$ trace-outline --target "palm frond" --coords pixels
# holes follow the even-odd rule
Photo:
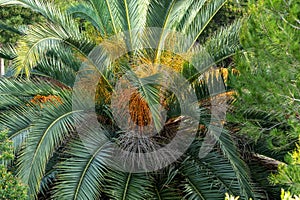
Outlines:
[[[68,54],[68,51],[63,51],[63,54],[62,52],[57,55],[52,55],[48,56],[48,54],[46,57],[39,60],[36,67],[32,73],[50,77],[55,80],[60,82],[67,86],[72,87],[75,81],[76,75],[76,73],[80,65],[80,63],[76,60],[74,58],[71,51]],[[67,57],[68,59],[69,60],[65,61]]]
[[[150,13],[149,20],[150,18],[150,23],[154,23],[159,22],[155,27],[160,27],[162,31],[161,30],[160,36],[157,42],[157,46],[156,51],[154,58],[154,60],[156,63],[159,59],[162,49],[162,47],[165,41],[165,38],[168,33],[177,21],[178,14],[180,19],[182,17],[179,15],[183,15],[185,10],[186,10],[190,7],[193,2],[193,0],[183,1],[173,0],[171,1],[166,1],[163,3],[159,1],[154,1],[153,3],[154,9],[156,13],[148,12]],[[163,11],[161,12],[156,12],[157,8],[161,9]]]
[[[0,81],[0,107],[1,109],[5,109],[17,107],[25,107],[26,105],[34,96],[39,95],[55,95],[59,94],[62,90],[62,89],[48,82],[44,82],[36,80],[35,81],[18,79],[13,79],[1,78]]]
[[[178,200],[183,198],[180,190],[178,187],[179,183],[175,178],[179,170],[174,167],[175,166],[170,166],[165,169],[155,172],[151,173],[151,178],[153,179],[150,186],[152,190],[152,196],[148,199],[159,200]]]
[[[2,113],[0,116],[0,127],[9,129],[9,139],[13,141],[13,145],[15,154],[17,154],[21,148],[25,141],[31,129],[31,125],[32,121],[36,120],[38,116],[35,111],[35,110],[30,107],[27,107],[23,108],[17,108],[12,110],[8,112]]]
[[[189,150],[189,154],[195,163],[208,172],[209,172],[210,176],[219,183],[220,187],[220,192],[225,192],[239,196],[241,195],[241,189],[240,184],[233,168],[229,160],[224,157],[224,156],[217,152],[217,149],[214,149],[204,157],[200,159],[199,160],[198,154],[200,149],[203,144],[204,143],[200,140],[198,139],[194,141]]]
[[[74,56],[74,50],[73,52],[72,48],[65,48],[64,51],[55,51],[55,48],[53,51],[51,50],[47,52],[47,57],[54,58],[70,68],[76,72],[80,69],[82,62],[80,59],[81,59],[81,57],[77,58],[78,57]]]
[[[56,178],[57,171],[56,173],[56,171],[52,171],[48,173],[43,177],[43,178],[40,185],[40,194],[44,195],[42,196],[45,196],[49,195],[47,193],[52,185],[53,185],[54,181]]]
[[[229,26],[223,27],[210,37],[206,43],[204,44],[205,48],[215,62],[216,64],[221,61],[236,53],[240,48],[239,35],[242,23],[242,20],[237,20],[234,22]]]
[[[146,173],[140,174],[136,174],[128,173],[117,171],[112,171],[108,174],[107,181],[107,186],[105,189],[105,194],[107,194],[111,199],[118,200],[143,200],[149,199],[149,197],[151,193],[149,190],[149,185],[151,184],[150,180],[149,175],[145,174]]]
[[[9,5],[19,4],[23,6],[31,8],[31,9],[40,13],[46,17],[50,22],[46,25],[38,25],[34,26],[26,32],[26,36],[21,39],[18,44],[17,51],[18,57],[15,63],[15,72],[17,75],[23,72],[28,76],[30,74],[30,70],[35,67],[39,59],[45,55],[49,48],[55,49],[62,48],[62,44],[69,46],[84,55],[87,55],[92,49],[94,45],[84,34],[79,31],[78,23],[65,13],[62,12],[59,8],[55,6],[50,3],[46,3],[42,1],[34,0],[21,0],[19,1],[14,1],[8,2],[4,1],[0,1],[0,4]]]
[[[233,169],[241,187],[240,194],[247,199],[254,196],[253,189],[251,185],[251,181],[249,175],[249,170],[246,165],[241,159],[241,157],[238,151],[236,146],[231,138],[230,134],[224,130],[222,130],[218,127],[212,127],[211,125],[211,130],[213,130],[208,133],[212,137],[217,141],[217,143],[225,156],[229,161]],[[220,132],[221,130],[221,134],[217,134]]]
[[[240,185],[238,179],[235,174],[235,172],[231,165],[229,161],[227,160],[222,156],[217,153],[212,152],[202,159],[200,160],[200,164],[201,164],[207,168],[216,178],[222,185],[223,189],[223,191],[225,190],[231,194],[240,195]]]
[[[62,143],[67,136],[71,133],[73,120],[73,113],[80,112],[71,110],[71,105],[67,98],[61,97],[61,102],[49,103],[49,105],[43,105],[43,107],[40,114],[39,119],[32,122],[32,127],[25,145],[24,150],[21,151],[18,160],[18,166],[17,173],[23,182],[29,185],[29,194],[35,196],[38,192],[40,188],[40,184],[46,168],[47,163],[51,157],[53,153]]]
[[[120,1],[118,0],[114,0],[110,1],[106,0],[104,7],[101,2],[96,3],[95,0],[91,0],[92,5],[96,7],[98,13],[101,17],[103,11],[110,16],[110,20],[113,28],[113,33],[116,34],[123,32],[127,33],[128,37],[126,41],[127,48],[130,50],[134,48],[137,42],[135,39],[136,37],[135,32],[138,33],[146,27],[147,17],[148,9],[149,11],[150,0],[147,0],[138,2],[135,0],[124,0]],[[98,8],[102,8],[102,10]]]
[[[36,66],[39,60],[46,56],[47,50],[56,51],[61,51],[61,48],[65,48],[64,44],[76,50],[82,54],[87,55],[92,48],[93,48],[94,44],[86,40],[85,36],[79,37],[75,36],[75,38],[69,34],[73,32],[65,32],[65,27],[55,25],[51,24],[47,24],[49,25],[37,26],[33,27],[28,31],[26,36],[20,40],[18,44],[17,51],[18,56],[15,63],[15,74],[19,74],[23,72],[27,75],[29,75],[32,68]]]
[[[101,18],[96,11],[93,6],[93,4],[81,4],[70,7],[68,10],[68,12],[75,17],[77,17],[85,20],[91,22],[92,25],[101,33],[102,37],[105,37],[107,33],[106,32],[106,28]],[[102,15],[105,13],[101,13]]]
[[[181,31],[185,32],[183,30],[186,25],[192,23],[193,19],[194,21],[195,19],[199,13],[199,12],[205,4],[207,0],[202,0],[198,1],[194,1],[192,5],[186,10],[185,11],[183,16],[177,18],[176,29],[177,31]]]
[[[104,183],[104,177],[108,171],[108,167],[109,159],[112,153],[111,149],[105,145],[109,144],[103,132],[96,132],[91,130],[86,132],[84,137],[89,140],[88,145],[83,142],[85,141],[78,139],[72,139],[70,143],[67,145],[66,150],[64,154],[67,158],[58,164],[56,168],[58,172],[57,177],[56,185],[54,189],[53,196],[56,199],[72,199],[76,200],[95,199],[99,199],[103,191]]]
[[[197,1],[193,0],[183,1],[174,0],[160,1],[154,0],[152,1],[151,2],[151,9],[149,9],[148,20],[148,26],[153,27],[158,27],[164,29],[169,29],[169,30],[175,27],[184,16],[187,11],[193,6],[194,6]]]
[[[8,60],[12,60],[17,57],[16,51],[14,47],[11,45],[2,45],[0,48],[0,58],[3,58]]]
[[[90,4],[93,11],[96,15],[97,17],[95,18],[100,20],[98,21],[100,24],[96,25],[101,27],[101,24],[103,24],[103,30],[99,31],[102,32],[104,32],[106,36],[108,36],[113,35],[117,33],[117,28],[116,30],[115,22],[109,1],[105,0],[104,1],[92,0],[90,0],[86,1]]]
[[[33,121],[37,120],[38,116],[37,110],[40,109],[38,105],[34,105],[30,102],[35,96],[40,95],[48,96],[51,95],[56,95],[61,92],[62,89],[51,84],[47,82],[24,80],[20,79],[18,80],[1,78],[0,82],[1,87],[0,90],[0,106],[1,110],[0,117],[0,126],[4,127],[9,129],[9,138],[13,141],[14,145],[14,149],[16,153],[19,151],[25,140],[31,130]]]
[[[229,57],[234,55],[241,47],[239,41],[239,33],[241,26],[242,20],[237,20],[229,26],[222,28],[217,32],[211,36],[209,40],[203,46],[197,46],[192,49],[194,53],[192,58],[194,65],[193,67],[197,70],[185,75],[191,83],[198,80],[200,76],[202,76],[205,72],[209,73],[208,70],[225,59]],[[188,70],[192,67],[188,65],[184,65],[183,72],[185,73],[192,70]]]
[[[200,166],[196,163],[192,161],[187,161],[182,165],[181,169],[181,173],[185,176],[185,180],[183,183],[183,187],[184,185],[186,195],[185,198],[191,200],[219,200],[217,199],[223,200],[224,198],[224,192],[220,189],[222,189],[218,182],[217,181],[213,179],[212,174],[206,169]]]
[[[205,6],[200,5],[201,7],[200,11],[194,19],[190,21],[185,21],[185,22],[182,26],[182,27],[181,31],[189,37],[191,41],[192,41],[190,45],[189,43],[190,49],[193,47],[197,40],[208,24],[219,10],[226,2],[226,0],[215,0],[217,1],[212,1],[206,2]]]

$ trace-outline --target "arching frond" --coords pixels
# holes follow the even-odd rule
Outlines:
[[[180,183],[175,178],[178,172],[178,168],[177,170],[174,166],[169,166],[171,167],[166,167],[166,169],[151,173],[151,178],[153,179],[150,186],[152,193],[151,198],[148,199],[159,200],[178,200],[183,198],[182,193],[178,187]]]
[[[57,81],[58,81],[66,86],[71,87],[72,87],[75,81],[76,74],[79,69],[81,65],[81,61],[74,57],[74,51],[73,53],[71,49],[66,48],[64,51],[52,51],[50,50],[45,57],[39,60],[36,67],[32,73],[36,75],[42,76],[46,76]]]
[[[19,107],[25,107],[26,104],[36,95],[56,95],[60,93],[62,89],[48,82],[41,81],[35,80],[36,81],[17,79],[13,79],[1,78],[0,81],[0,107],[1,109],[5,109]]]
[[[233,141],[230,135],[227,131],[221,130],[217,130],[220,128],[216,127],[211,127],[211,128],[216,130],[211,131],[211,135],[216,141],[223,153],[230,163],[240,184],[240,194],[247,199],[251,197],[253,194],[253,189],[251,185],[251,181],[249,175],[249,170],[246,165],[241,159],[241,157],[238,151],[236,146]],[[223,131],[220,135],[215,133],[218,133],[218,131]]]
[[[71,105],[66,98],[61,97],[61,101],[51,103],[47,103],[50,105],[43,105],[39,114],[39,118],[32,122],[30,132],[24,148],[21,152],[19,157],[17,161],[18,165],[17,173],[23,182],[29,185],[29,194],[35,196],[38,192],[40,188],[40,184],[42,179],[45,172],[46,166],[53,153],[63,142],[72,131],[73,113],[80,112],[71,110]]]
[[[195,51],[192,59],[197,63],[196,70],[194,68],[191,72],[192,67],[188,65],[183,65],[183,71],[184,75],[191,83],[196,84],[195,81],[199,81],[199,76],[203,76],[204,72],[208,72],[210,68],[214,67],[227,58],[234,55],[241,47],[239,41],[239,33],[241,26],[241,20],[237,20],[229,26],[223,27],[217,32],[210,37],[202,46],[197,47],[192,50]],[[187,71],[191,71],[188,74],[187,75]]]
[[[103,191],[105,176],[108,170],[108,165],[111,154],[111,149],[106,146],[108,142],[104,134],[100,132],[95,132],[91,131],[85,135],[85,139],[89,138],[92,143],[86,145],[82,140],[76,139],[72,140],[66,148],[65,154],[67,158],[60,162],[57,167],[56,167],[58,171],[56,185],[53,192],[53,197],[56,199],[76,200],[95,199],[99,199]]]
[[[83,35],[78,36],[74,36],[70,30],[66,32],[65,28],[59,25],[49,24],[47,25],[40,25],[33,27],[28,31],[26,36],[19,41],[17,49],[18,58],[16,60],[14,68],[15,68],[15,74],[19,74],[23,72],[27,75],[29,75],[32,68],[36,66],[39,60],[46,56],[46,54],[49,50],[54,51],[60,51],[66,45],[76,50],[82,54],[87,55],[91,51],[94,46],[93,42],[89,42]]]
[[[16,51],[14,47],[10,45],[2,45],[0,48],[0,58],[9,59],[7,60],[12,60],[17,57]]]
[[[181,173],[184,175],[185,179],[186,180],[182,183],[185,189],[185,194],[186,194],[185,198],[191,200],[211,200],[209,199],[219,200],[217,199],[223,200],[224,198],[224,191],[222,191],[222,186],[213,178],[213,174],[212,174],[206,169],[200,166],[196,163],[192,161],[186,161],[183,165],[181,169]]]
[[[220,187],[220,192],[222,193],[226,192],[229,193],[234,194],[237,196],[241,196],[242,190],[238,178],[234,169],[229,160],[220,153],[213,151],[209,153],[204,157],[200,159],[198,154],[201,147],[203,143],[199,140],[197,140],[191,145],[189,155],[191,155],[191,158],[195,164],[199,166],[202,170],[207,171],[208,174],[217,182]]]
[[[192,20],[190,21],[186,21],[182,26],[181,32],[182,31],[185,35],[186,33],[192,42],[188,45],[190,45],[190,49],[193,47],[197,40],[208,24],[219,10],[226,2],[226,0],[216,0],[214,1],[206,2],[206,3],[202,8],[202,4],[200,10],[196,17]]]
[[[13,1],[9,2],[5,1],[0,1],[0,5],[10,5],[19,4],[23,6],[31,8],[31,9],[40,13],[46,17],[50,22],[46,25],[37,25],[32,27],[26,32],[26,36],[21,39],[18,43],[17,51],[18,57],[16,60],[14,67],[15,69],[15,74],[17,75],[23,72],[28,76],[32,68],[35,67],[39,59],[43,57],[49,49],[58,49],[62,48],[61,44],[66,45],[76,50],[82,54],[86,55],[90,52],[94,45],[84,34],[79,31],[79,27],[77,22],[68,15],[64,13],[56,6],[50,3],[46,3],[42,1],[34,0],[21,0],[19,1]]]
[[[242,23],[242,20],[236,20],[236,21],[232,23],[232,24],[225,27],[223,27],[212,35],[204,45],[208,53],[209,53],[216,64],[221,61],[231,56],[237,52],[240,48],[239,35]]]
[[[101,18],[96,11],[93,6],[93,4],[81,4],[70,7],[68,10],[69,13],[75,17],[77,17],[85,20],[91,22],[94,27],[101,33],[102,37],[105,37],[107,33],[106,32],[106,28]],[[101,15],[104,15],[104,13],[101,13]]]
[[[176,22],[177,17],[184,14],[184,11],[188,9],[189,7],[193,2],[193,0],[183,1],[176,0],[173,0],[169,1],[162,2],[158,1],[153,1],[153,4],[152,4],[155,9],[155,13],[150,11],[149,18],[149,20],[150,26],[157,27],[161,28],[162,30],[158,39],[157,44],[156,52],[154,56],[154,62],[158,62],[159,60],[166,35],[173,27]]]
[[[34,110],[33,109],[29,107],[28,108],[24,107],[26,108],[17,108],[5,113],[0,114],[0,127],[3,128],[7,128],[9,131],[9,139],[13,141],[14,153],[18,153],[25,141],[25,140],[29,133],[31,129],[31,123],[38,117]]]
[[[107,186],[105,189],[105,194],[107,194],[111,199],[118,200],[130,200],[135,199],[144,200],[149,199],[149,197],[151,193],[149,190],[149,185],[151,184],[150,180],[149,175],[148,175],[144,173],[138,174],[127,173],[118,171],[112,171],[108,174],[107,181]]]

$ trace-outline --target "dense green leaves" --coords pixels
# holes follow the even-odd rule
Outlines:
[[[239,71],[239,75],[231,77],[231,86],[237,90],[237,100],[235,103],[235,108],[230,118],[233,123],[239,126],[239,134],[247,137],[248,143],[251,148],[252,157],[255,153],[274,159],[275,162],[284,161],[284,155],[293,149],[299,137],[299,117],[298,115],[300,106],[299,101],[300,96],[299,85],[300,63],[299,50],[300,35],[299,26],[299,1],[263,0],[261,1],[249,1],[249,17],[243,26],[241,36],[242,45],[244,49],[235,59],[235,66]],[[258,162],[252,170],[259,177],[266,180],[269,173],[258,169],[260,165]],[[276,188],[277,192],[276,196],[279,196],[279,188]],[[275,170],[278,164],[271,167]],[[268,168],[267,163],[264,167]]]
[[[24,200],[28,199],[27,196],[26,191],[27,193],[27,187],[7,169],[7,163],[11,161],[14,157],[12,149],[12,141],[8,139],[7,134],[7,130],[1,130],[0,133],[0,153],[1,151],[0,158],[0,175],[1,173],[0,180],[0,198],[3,199],[17,199]]]
[[[257,140],[261,139],[265,141],[270,150],[290,150],[291,144],[298,140],[298,135],[293,132],[289,125],[290,121],[297,121],[297,114],[299,110],[299,59],[299,39],[300,31],[288,23],[296,23],[296,18],[300,11],[296,11],[299,5],[296,0],[289,3],[282,1],[260,1],[259,4],[250,4],[251,11],[251,15],[248,22],[244,25],[241,37],[245,51],[238,56],[236,60],[236,67],[240,72],[240,76],[232,79],[232,85],[237,89],[239,97],[234,115],[235,118],[241,117],[243,122],[241,133],[245,133]],[[291,22],[287,23],[281,18],[288,15]]]
[[[298,144],[297,148],[291,153],[286,156],[286,160],[287,164],[282,164],[279,166],[277,174],[273,174],[270,179],[273,184],[276,184],[283,185],[288,188],[289,191],[296,195],[300,194],[300,178],[299,173],[300,175],[300,169],[299,165],[300,161],[300,149]]]
[[[22,34],[23,34],[21,30],[23,26],[41,22],[42,19],[41,16],[35,13],[29,9],[28,9],[15,6],[11,7],[0,7],[0,34],[0,44],[11,43],[15,44]]]
[[[147,190],[151,183],[149,177],[148,178],[146,174],[136,174],[128,173],[117,171],[113,171],[108,175],[108,179],[107,180],[108,184],[105,190],[105,193],[111,198],[117,200],[143,199],[149,199],[149,193]]]

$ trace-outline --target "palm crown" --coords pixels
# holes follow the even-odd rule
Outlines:
[[[177,0],[160,1],[156,0],[89,0],[79,5],[73,6],[66,12],[51,4],[40,0],[1,0],[0,5],[20,4],[42,14],[46,19],[44,23],[31,26],[26,29],[16,48],[7,48],[0,53],[15,61],[11,69],[17,78],[1,79],[0,95],[1,127],[7,127],[10,131],[9,135],[14,144],[16,157],[15,162],[18,175],[24,183],[28,184],[30,198],[49,197],[56,199],[185,199],[223,199],[226,192],[246,198],[255,196],[250,181],[247,170],[228,132],[222,130],[222,135],[214,135],[214,130],[210,134],[217,142],[213,150],[201,159],[198,154],[212,116],[207,107],[200,103],[209,97],[207,88],[209,84],[202,77],[205,71],[211,68],[213,64],[212,60],[219,62],[231,55],[239,48],[238,38],[239,20],[209,37],[201,49],[195,44],[213,17],[224,4],[225,0],[204,1],[192,0],[181,1]],[[107,143],[122,142],[128,133],[120,132],[112,116],[112,102],[116,83],[125,73],[134,74],[128,77],[135,79],[135,88],[129,104],[130,116],[140,128],[153,122],[158,129],[160,116],[156,105],[161,103],[167,111],[166,118],[167,122],[161,134],[166,134],[156,140],[162,143],[169,142],[178,128],[178,120],[182,121],[181,111],[178,107],[178,101],[170,91],[165,91],[156,84],[146,82],[157,78],[154,73],[148,73],[149,66],[155,66],[161,64],[166,65],[184,77],[192,87],[197,97],[197,111],[201,112],[200,127],[193,142],[182,156],[175,162],[157,171],[133,173],[115,169],[111,163],[112,150],[104,147]],[[91,141],[91,149],[86,147],[75,124],[87,119],[81,106],[84,102],[77,102],[78,107],[74,107],[74,92],[84,95],[84,88],[78,87],[76,77],[82,75],[81,62],[93,68],[97,79],[95,104],[97,121],[102,125],[98,132],[85,127],[84,135]],[[121,49],[132,49],[141,42],[136,40],[136,30],[150,30],[146,27],[157,27],[155,48],[129,51],[112,61],[109,54],[115,54]],[[91,37],[81,29],[77,17],[86,20],[94,27],[97,37]],[[98,61],[91,60],[91,54],[101,43],[101,63],[106,67],[101,70],[93,65]],[[176,54],[164,49],[168,41],[170,45],[181,44],[185,52]],[[171,34],[178,31],[189,40],[186,44],[178,43]],[[126,42],[115,41],[112,36],[127,32]],[[187,57],[202,63],[200,71],[186,61]],[[137,70],[137,65],[147,65],[141,72]],[[208,82],[217,81],[212,76],[206,75]],[[208,51],[210,59],[205,59]],[[131,143],[125,143],[125,149]],[[72,90],[74,84],[77,91]],[[118,100],[122,103],[121,96]]]

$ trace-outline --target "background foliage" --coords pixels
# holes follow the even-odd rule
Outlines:
[[[238,133],[243,137],[242,142],[243,148],[248,149],[246,154],[252,158],[258,156],[265,156],[271,161],[264,164],[253,162],[252,172],[256,174],[257,180],[261,180],[261,185],[268,185],[267,178],[270,172],[276,170],[276,166],[281,162],[285,162],[284,158],[286,154],[294,149],[300,133],[300,120],[299,116],[300,100],[300,53],[300,26],[299,22],[300,12],[300,2],[296,0],[291,1],[273,0],[263,0],[259,1],[250,1],[248,6],[249,10],[249,17],[244,25],[240,36],[243,49],[235,59],[235,69],[239,70],[239,75],[230,77],[230,84],[237,92],[237,100],[234,104],[233,112],[229,118],[229,121],[238,126]],[[292,173],[294,178],[288,185],[297,185],[299,172]],[[279,187],[274,190],[270,187],[268,191],[276,191],[272,198],[278,198],[280,189]],[[273,183],[282,183],[280,175],[273,177]],[[280,174],[285,167],[280,163]],[[261,167],[265,170],[257,170]]]
[[[27,194],[27,187],[17,178],[15,176],[9,169],[8,171],[7,165],[13,160],[14,156],[13,149],[13,145],[12,141],[9,140],[7,135],[7,131],[0,131],[0,153],[1,151],[0,158],[0,198],[4,200],[26,200],[28,199]]]

